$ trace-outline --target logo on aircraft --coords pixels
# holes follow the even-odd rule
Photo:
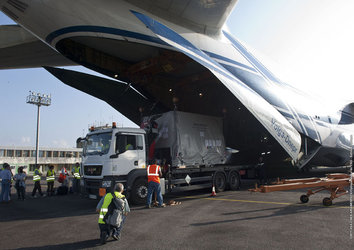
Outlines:
[[[282,139],[289,147],[292,151],[293,152],[297,152],[297,149],[293,142],[292,143],[291,139],[284,129],[282,129],[280,124],[276,122],[276,121],[273,117],[272,120],[272,126],[276,133],[278,137]]]

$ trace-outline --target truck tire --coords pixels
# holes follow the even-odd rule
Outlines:
[[[220,171],[214,173],[213,183],[216,192],[223,192],[225,190],[226,186],[226,176],[224,172]]]
[[[131,191],[130,194],[131,201],[135,204],[138,205],[146,204],[147,195],[148,189],[147,180],[143,179],[139,178],[141,179],[137,179],[134,183]]]
[[[233,170],[229,172],[228,177],[228,182],[230,190],[233,190],[234,191],[239,189],[240,187],[240,177],[238,172],[239,171]]]

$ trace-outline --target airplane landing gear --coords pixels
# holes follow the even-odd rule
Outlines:
[[[300,200],[302,203],[307,203],[309,200],[309,196],[307,195],[301,195]]]
[[[332,201],[331,198],[326,197],[326,198],[323,199],[323,205],[326,206],[331,206],[332,205]]]

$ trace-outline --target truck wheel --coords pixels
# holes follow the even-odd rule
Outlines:
[[[138,205],[145,204],[146,204],[147,194],[148,190],[147,185],[147,181],[143,179],[139,179],[134,182],[130,196],[133,203]]]
[[[234,191],[239,189],[240,187],[240,177],[238,172],[234,170],[232,171],[230,171],[228,178],[228,182],[230,190],[233,190]]]
[[[225,190],[226,184],[226,177],[224,173],[220,171],[221,172],[216,172],[214,175],[213,182],[215,189],[216,192],[223,192]]]

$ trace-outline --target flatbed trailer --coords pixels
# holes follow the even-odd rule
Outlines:
[[[331,206],[334,199],[339,197],[348,193],[345,187],[349,186],[351,181],[353,184],[354,178],[353,173],[350,179],[350,174],[335,173],[333,174],[329,174],[324,178],[312,178],[296,179],[292,179],[278,180],[270,185],[263,185],[259,187],[256,185],[254,189],[249,189],[249,191],[256,192],[269,193],[267,192],[283,191],[301,189],[308,189],[307,194],[301,195],[300,200],[303,203],[307,203],[310,196],[322,191],[326,190],[330,192],[330,197],[323,198],[323,205],[327,206]]]

